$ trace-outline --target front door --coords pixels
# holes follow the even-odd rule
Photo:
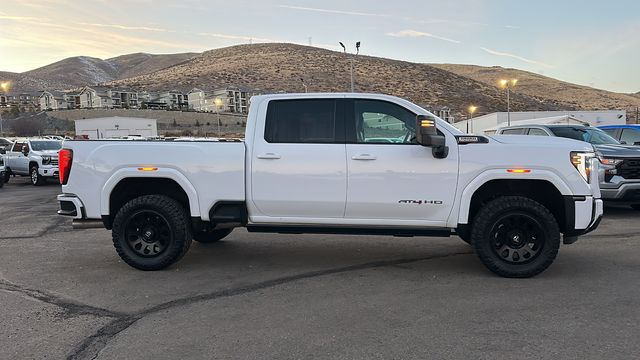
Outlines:
[[[253,204],[257,211],[251,217],[259,216],[275,218],[343,218],[344,214],[346,194],[346,168],[344,134],[344,112],[342,99],[321,99],[273,100],[268,103],[266,111],[266,122],[257,128],[251,156],[251,192]]]
[[[438,159],[433,157],[431,148],[422,146],[416,143],[414,129],[416,121],[416,114],[397,104],[382,100],[354,99],[347,101],[346,123],[347,133],[346,151],[348,172],[347,200],[345,217],[357,219],[380,219],[380,225],[400,224],[404,221],[408,220],[427,225],[444,226],[452,207],[456,192],[458,168],[457,148],[453,136],[447,133],[447,144],[450,148],[448,158]]]
[[[29,171],[28,167],[29,161],[28,157],[24,155],[22,150],[25,146],[29,152],[30,151],[29,147],[28,142],[16,142],[13,147],[10,157],[10,161],[11,167],[12,172],[22,175],[26,175]]]

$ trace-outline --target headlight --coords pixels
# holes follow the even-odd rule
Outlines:
[[[622,159],[608,158],[604,157],[601,153],[597,153],[597,156],[600,162],[603,166],[602,167],[607,175],[613,175],[617,174],[617,170],[616,167],[624,161]]]
[[[42,156],[42,164],[45,165],[50,164],[51,160],[51,156]]]
[[[592,167],[591,160],[596,156],[594,152],[570,152],[570,160],[573,165],[587,183],[591,183],[590,182]]]

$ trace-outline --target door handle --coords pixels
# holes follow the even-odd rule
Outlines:
[[[374,160],[378,159],[374,156],[369,154],[358,154],[360,155],[355,155],[351,157],[353,161],[354,160]]]
[[[257,155],[257,158],[260,159],[279,159],[282,157],[278,154],[274,153],[267,153],[263,154]]]

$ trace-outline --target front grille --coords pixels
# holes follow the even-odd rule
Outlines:
[[[50,164],[56,166],[58,166],[59,163],[58,158],[52,158]]]
[[[625,159],[618,167],[617,174],[622,177],[626,179],[640,179],[640,159]]]

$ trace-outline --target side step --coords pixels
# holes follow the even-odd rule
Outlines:
[[[85,219],[74,219],[72,222],[72,228],[75,229],[85,229],[100,228],[104,228],[104,224],[102,220],[90,219],[89,220]]]

